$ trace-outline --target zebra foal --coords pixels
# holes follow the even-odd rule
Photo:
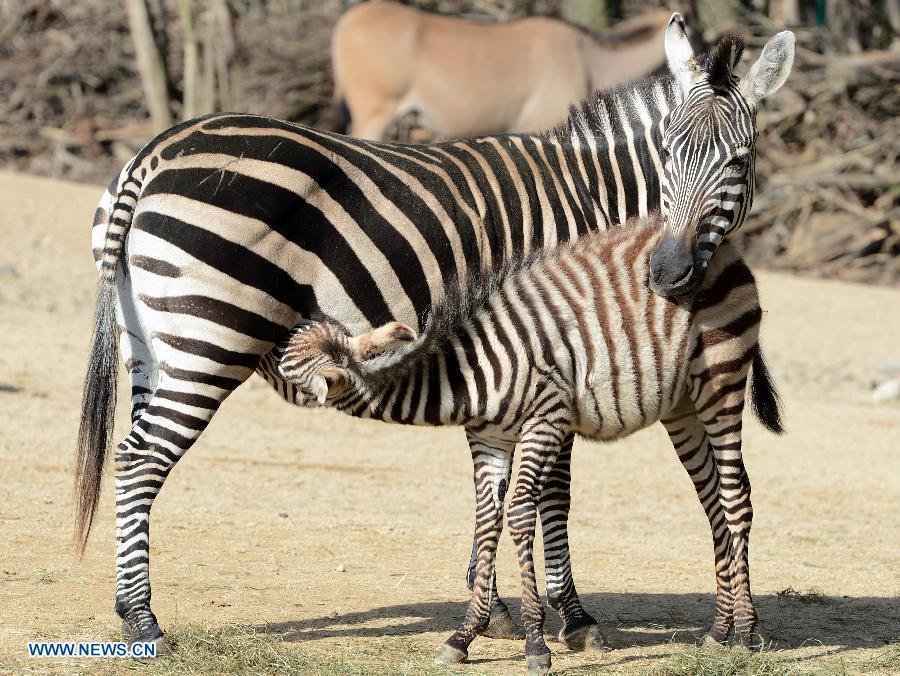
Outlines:
[[[709,636],[719,641],[734,622],[738,639],[748,640],[757,621],[750,592],[747,547],[752,518],[749,481],[741,457],[741,430],[747,377],[752,367],[751,399],[755,413],[770,431],[781,432],[779,404],[757,341],[762,312],[753,276],[732,244],[722,243],[695,297],[663,298],[649,290],[651,253],[664,235],[656,214],[624,227],[587,234],[501,274],[473,297],[449,302],[432,316],[422,336],[397,321],[352,338],[335,324],[323,323],[291,336],[276,366],[280,376],[311,396],[306,401],[324,403],[353,415],[407,424],[461,425],[467,430],[475,466],[477,563],[474,589],[465,620],[444,645],[438,662],[465,661],[469,644],[489,622],[494,564],[514,448],[521,448],[521,462],[509,506],[509,530],[516,545],[523,583],[522,611],[529,673],[547,673],[551,656],[543,638],[544,615],[535,579],[533,544],[538,516],[543,518],[543,532],[552,547],[554,537],[552,476],[558,462],[568,463],[571,435],[610,442],[661,420],[695,485],[713,532],[717,586],[716,616]],[[404,410],[402,404],[416,393],[435,410]]]

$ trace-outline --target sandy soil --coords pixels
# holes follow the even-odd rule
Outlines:
[[[408,429],[349,419],[333,412],[292,409],[255,378],[229,398],[203,438],[175,470],[155,506],[152,532],[154,607],[163,627],[252,625],[315,655],[325,653],[419,655],[431,655],[463,614],[467,594],[463,579],[470,543],[471,504],[470,462],[461,430]],[[786,404],[788,435],[776,439],[750,420],[746,425],[745,452],[755,503],[751,573],[764,636],[800,659],[838,653],[852,672],[875,649],[900,638],[900,402],[871,404],[868,394],[884,362],[900,363],[900,291],[763,273],[759,275],[765,307],[764,342]],[[107,475],[99,516],[84,560],[74,559],[71,546],[73,452],[95,284],[88,233],[100,188],[0,173],[0,615],[0,664],[11,670],[69,670],[73,664],[28,660],[24,643],[37,637],[70,640],[115,637],[112,480]],[[556,669],[593,665],[640,673],[702,632],[711,616],[713,581],[708,525],[661,427],[614,445],[576,444],[572,532],[574,567],[585,604],[600,620],[614,650],[594,655],[574,654],[551,642]],[[480,639],[473,644],[470,664],[461,674],[521,670],[521,644]],[[518,609],[518,577],[510,541],[505,537],[500,555],[501,591]],[[126,430],[127,407],[120,405],[117,436]],[[549,611],[548,632],[558,629],[558,619]]]

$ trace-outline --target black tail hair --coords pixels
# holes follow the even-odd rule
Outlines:
[[[332,131],[342,134],[347,134],[350,127],[351,119],[350,111],[345,98],[341,97],[333,101],[332,106]]]
[[[98,286],[97,301],[92,341],[87,371],[84,382],[81,416],[77,442],[75,487],[76,493],[76,515],[75,538],[76,550],[79,555],[83,553],[98,503],[106,454],[111,444],[115,415],[118,366],[116,312],[115,308],[116,292],[116,283],[101,275]]]
[[[757,345],[752,364],[750,383],[750,395],[752,409],[756,417],[765,428],[776,434],[782,434],[784,429],[781,417],[781,401],[773,383],[762,353],[761,347]]]

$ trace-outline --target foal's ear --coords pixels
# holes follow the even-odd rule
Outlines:
[[[310,385],[310,392],[316,399],[320,406],[324,405],[327,399],[329,391],[329,387],[328,383],[324,377],[320,375],[316,375],[311,378]]]
[[[678,82],[683,94],[686,95],[697,82],[705,78],[705,74],[699,64],[688,39],[686,33],[686,27],[682,15],[676,12],[671,16],[665,36],[665,49],[669,70]]]
[[[741,80],[739,85],[741,93],[751,106],[755,106],[764,98],[774,93],[783,85],[791,71],[795,50],[795,35],[790,31],[782,31],[768,41],[759,57],[748,72]]]

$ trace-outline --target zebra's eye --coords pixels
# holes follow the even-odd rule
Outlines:
[[[737,156],[731,159],[726,166],[727,170],[737,173],[742,173],[746,171],[749,166],[749,155],[740,155],[742,156]]]

